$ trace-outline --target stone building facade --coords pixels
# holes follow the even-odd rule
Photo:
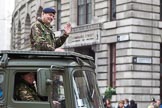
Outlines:
[[[74,51],[92,56],[95,60],[96,69],[96,73],[101,93],[103,94],[108,86],[115,87],[116,91],[116,95],[113,95],[112,99],[113,103],[126,98],[135,100],[137,102],[138,108],[145,108],[150,103],[152,96],[156,99],[160,99],[162,93],[161,88],[160,65],[162,62],[160,59],[162,56],[161,47],[162,49],[161,40],[161,33],[162,23],[160,22],[161,18],[161,4],[160,0],[59,0],[16,0],[15,9],[13,13],[12,24],[12,34],[11,49],[16,50],[30,50],[30,42],[29,38],[30,28],[31,24],[35,21],[37,17],[41,15],[41,12],[44,7],[54,7],[57,11],[57,15],[56,20],[54,23],[54,31],[61,29],[66,22],[72,22],[73,30],[65,44],[62,47],[70,51]]]

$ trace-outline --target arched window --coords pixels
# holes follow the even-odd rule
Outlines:
[[[41,17],[41,15],[43,8],[40,6],[37,12],[37,17],[35,18]]]
[[[30,46],[30,32],[31,22],[29,14],[28,13],[25,21],[25,26],[24,39],[24,44],[25,48],[29,48]]]
[[[18,27],[16,37],[16,48],[14,49],[20,49],[21,47],[21,22],[19,20],[18,25]]]
[[[15,43],[16,39],[15,41],[16,35],[16,31],[15,22],[13,22],[12,25],[12,32],[11,37],[12,35],[11,40],[12,38],[11,43],[11,49],[15,49],[16,45],[16,41]]]

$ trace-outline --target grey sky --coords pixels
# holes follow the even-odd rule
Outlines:
[[[0,14],[0,50],[6,50],[10,49],[10,40],[11,36],[10,33],[11,23],[12,13],[14,9],[14,4],[15,4],[14,0],[0,0],[0,11],[1,9]]]

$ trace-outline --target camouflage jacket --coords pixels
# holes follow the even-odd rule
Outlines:
[[[60,36],[57,40],[55,36],[55,35],[52,31],[50,27],[44,24],[41,19],[39,19],[32,25],[30,37],[31,42],[31,46],[32,50],[45,51],[54,51],[56,47],[57,48],[59,47],[67,40],[65,39],[69,36],[64,35]]]
[[[25,81],[23,80],[19,83],[21,84],[16,85],[15,93],[16,97],[17,100],[26,101],[41,101],[41,99],[37,92],[36,91],[34,85],[29,84]]]

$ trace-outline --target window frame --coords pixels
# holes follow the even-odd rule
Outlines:
[[[77,20],[77,25],[91,24],[89,23],[91,23],[92,15],[92,1],[90,0],[84,0],[84,2],[82,3],[79,2],[82,0],[77,0],[77,17],[78,15]],[[85,14],[82,14],[84,13],[85,11]],[[81,13],[82,11],[83,13]]]
[[[36,73],[36,76],[35,77],[37,78],[37,73],[38,72],[34,71],[29,70],[31,71],[24,70],[26,71],[23,70],[21,71],[15,71],[14,75],[14,79],[13,90],[12,96],[14,101],[19,102],[26,102],[24,103],[29,102],[30,104],[31,101],[25,101],[17,100],[14,98],[15,92],[16,80],[18,79],[15,79],[19,76],[15,76],[19,73],[23,74],[21,73],[31,72]],[[34,102],[40,102],[38,103],[43,102],[49,102],[47,101],[32,101]],[[37,81],[37,79],[35,80]]]
[[[14,92],[15,88],[14,90],[15,84],[15,80],[16,76],[15,78],[16,73],[32,72],[37,72],[37,70],[33,69],[27,69],[23,68],[25,69],[11,69],[10,74],[11,75],[9,75],[11,79],[8,81],[12,81],[12,84],[8,84],[11,86],[7,88],[11,88],[8,90],[12,92],[9,92],[12,94],[8,95],[8,98],[10,98],[10,100],[8,104],[10,106],[14,106],[16,108],[21,106],[21,107],[25,108],[34,107],[32,106],[40,108],[46,108],[44,107],[49,108],[50,108],[50,103],[47,101],[27,101],[15,100],[14,97]]]

